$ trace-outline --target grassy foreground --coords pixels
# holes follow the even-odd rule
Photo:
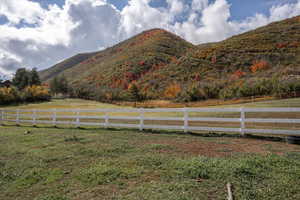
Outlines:
[[[42,128],[0,126],[0,199],[7,200],[78,200],[82,199],[133,200],[155,200],[164,199],[168,200],[219,199],[226,199],[226,182],[233,183],[235,199],[268,199],[273,200],[280,199],[300,199],[300,147],[283,143],[243,138],[221,137],[200,137],[176,134],[161,134],[146,132],[141,133],[133,130],[76,129]]]

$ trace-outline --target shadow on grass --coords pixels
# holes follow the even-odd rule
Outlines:
[[[242,138],[260,140],[270,141],[279,142],[286,142],[286,141],[285,137],[273,136],[252,135],[250,134],[241,135],[232,133],[222,133],[210,132],[206,133],[202,132],[202,133],[191,132],[185,133],[179,131],[175,131],[169,132],[171,131],[152,130],[146,130],[142,132],[148,133],[159,134],[164,134],[183,135],[189,135],[199,137],[217,137],[236,138]]]
[[[226,133],[218,132],[220,133],[212,132],[189,132],[185,133],[181,131],[171,130],[163,130],[145,129],[142,131],[137,130],[139,129],[129,128],[114,128],[108,127],[110,128],[94,127],[75,127],[43,126],[19,125],[17,125],[19,126],[6,124],[4,125],[0,125],[0,126],[13,127],[20,127],[33,128],[40,129],[45,128],[52,129],[67,130],[65,129],[74,130],[99,131],[101,130],[104,131],[109,132],[107,131],[113,132],[128,131],[137,133],[138,132],[146,134],[172,135],[186,136],[187,135],[193,136],[195,137],[218,138],[222,137],[227,138],[251,139],[256,140],[260,140],[278,142],[286,142],[286,137],[282,136],[267,136],[259,135],[245,134],[244,136],[236,133]]]

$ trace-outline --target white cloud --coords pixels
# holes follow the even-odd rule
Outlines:
[[[11,23],[16,24],[20,23],[22,19],[23,21],[29,23],[36,23],[40,21],[40,17],[42,17],[44,13],[44,11],[41,7],[39,3],[37,3],[25,0],[16,0],[18,1],[12,0],[1,0],[0,5],[0,15],[5,15]]]
[[[230,22],[228,21],[230,16],[230,7],[226,0],[217,0],[211,4],[207,4],[206,7],[201,7],[202,11],[201,16],[193,11],[188,20],[184,22],[175,24],[175,31],[190,41],[195,43],[210,42],[222,40],[226,38],[231,33],[233,28]],[[205,5],[204,3],[200,5]]]
[[[253,16],[241,21],[232,21],[230,18],[230,5],[227,0],[216,0],[212,2],[207,0],[191,0],[188,5],[185,0],[166,0],[168,6],[156,8],[150,6],[151,0],[129,0],[127,5],[120,11],[105,0],[66,0],[64,7],[53,5],[47,8],[43,8],[37,3],[27,0],[1,0],[0,5],[0,16],[4,14],[9,20],[8,24],[0,25],[0,74],[8,74],[15,71],[16,67],[47,67],[65,58],[80,52],[91,51],[101,49],[115,44],[144,30],[154,28],[163,28],[178,34],[189,41],[196,44],[201,43],[219,41],[236,34],[265,25],[271,22],[298,15],[300,14],[300,0],[295,3],[284,3],[270,9],[270,16],[258,13]],[[31,26],[19,26],[24,22]]]
[[[161,10],[154,8],[149,5],[150,0],[129,0],[128,4],[121,12],[121,23],[120,32],[124,31],[123,36],[125,32],[125,37],[131,35],[139,33],[142,30],[144,30],[156,27],[161,27],[165,25],[168,20],[168,13],[163,10]]]
[[[43,10],[42,20],[32,27],[18,27],[10,24],[0,25],[0,52],[7,52],[3,55],[7,55],[8,52],[17,57],[0,56],[0,73],[7,74],[14,72],[17,67],[47,67],[65,58],[73,55],[79,52],[93,51],[113,44],[118,42],[118,32],[120,20],[120,15],[118,10],[111,5],[99,0],[67,0],[62,9],[55,5]],[[23,58],[21,63],[16,57]],[[20,1],[18,0],[9,0],[12,1]]]
[[[207,0],[193,0],[192,3],[192,9],[199,12],[200,11],[201,11],[207,7],[208,7],[209,1]]]

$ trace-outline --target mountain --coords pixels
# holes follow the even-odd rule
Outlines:
[[[97,53],[86,53],[84,54],[80,54],[76,55],[53,66],[45,70],[39,72],[40,78],[45,81],[53,78],[58,75],[62,72],[88,59]]]
[[[272,23],[268,25],[249,32],[238,35],[218,43],[214,43],[198,47],[199,49],[190,51],[179,59],[178,63],[173,63],[155,73],[163,74],[166,78],[159,80],[162,85],[166,85],[173,81],[172,77],[176,77],[177,81],[182,85],[189,86],[196,82],[202,85],[213,85],[217,84],[219,88],[239,88],[243,83],[245,87],[249,84],[254,84],[263,80],[277,79],[277,81],[283,85],[288,80],[298,80],[300,76],[300,16],[278,22]],[[266,85],[271,83],[260,83]]]
[[[95,90],[95,88],[102,90],[127,90],[130,84],[130,83],[138,81],[151,72],[164,67],[172,61],[178,59],[187,52],[187,50],[195,48],[195,46],[188,42],[173,34],[161,29],[153,29],[137,35],[119,44],[102,51],[82,56],[75,56],[46,70],[39,72],[43,81],[48,82],[54,77],[62,74],[66,77],[74,88],[85,86],[84,90]]]
[[[106,50],[82,56],[76,56],[40,73],[45,82],[58,75],[64,74],[74,88],[86,98],[87,94],[90,98],[99,99],[108,97],[114,99],[123,98],[127,95],[130,84],[135,83],[143,96],[149,99],[176,98],[183,96],[182,100],[199,100],[203,98],[227,98],[258,95],[268,95],[275,92],[284,93],[292,87],[299,87],[295,84],[300,78],[300,16],[276,22],[249,32],[234,36],[221,42],[204,44],[196,46],[189,43],[177,36],[162,29],[155,29],[144,32]]]

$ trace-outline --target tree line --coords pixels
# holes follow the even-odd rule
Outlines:
[[[0,81],[0,105],[5,105],[15,103],[33,102],[42,101],[47,101],[51,99],[50,91],[47,86],[42,85],[40,78],[36,69],[28,70],[25,68],[21,68],[16,71],[12,81]]]

